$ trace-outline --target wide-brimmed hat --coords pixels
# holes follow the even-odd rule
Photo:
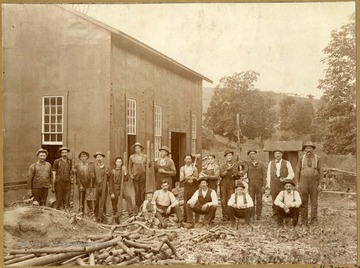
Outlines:
[[[305,148],[306,147],[312,147],[314,149],[317,147],[310,141],[308,141],[304,143],[302,149],[303,151]]]
[[[90,154],[89,153],[85,151],[81,151],[78,156],[79,160],[82,154],[83,156],[83,154],[87,156],[88,159],[90,156]]]
[[[293,185],[294,186],[295,186],[295,182],[291,179],[287,179],[283,181],[283,184],[284,186],[289,183]]]
[[[64,146],[59,149],[59,153],[61,153],[63,150],[67,150],[65,151],[70,152],[70,148],[69,150],[68,148]]]
[[[97,152],[92,156],[95,158],[98,156],[96,155],[100,155],[104,157],[105,159],[105,154],[104,154],[101,152]]]
[[[248,155],[252,152],[258,153],[256,152],[258,151],[254,149],[250,149],[247,151],[247,155]]]
[[[273,153],[278,152],[284,153],[283,149],[279,147],[280,148],[276,148],[274,151],[273,149]]]
[[[161,151],[162,150],[167,151],[168,155],[169,154],[171,153],[169,148],[167,146],[163,146],[158,150]]]
[[[37,158],[39,154],[40,153],[42,152],[45,153],[47,157],[48,153],[49,152],[45,149],[40,148],[36,153]]]
[[[131,146],[131,150],[135,150],[135,147],[138,146],[139,146],[143,151],[144,147],[140,142],[136,142],[135,144]]]
[[[228,155],[230,152],[233,156],[234,155],[234,151],[229,149],[226,149],[224,153],[225,158],[227,154]]]
[[[243,188],[244,190],[246,188],[244,184],[242,182],[238,181],[236,181],[235,185],[235,189],[239,187]]]

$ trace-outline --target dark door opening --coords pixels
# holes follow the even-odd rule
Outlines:
[[[171,153],[171,157],[174,162],[176,169],[177,173],[176,174],[173,178],[173,183],[172,187],[174,188],[175,186],[175,182],[179,182],[179,176],[180,168],[183,164],[183,157],[186,153],[186,134],[184,133],[175,132],[171,132],[171,148],[170,146]]]
[[[133,150],[131,150],[132,144],[133,146],[136,142],[136,135],[128,135],[127,138],[128,139],[127,142],[127,153],[128,151],[127,159],[128,157],[127,161],[127,163],[130,156],[131,155],[135,153],[135,151]]]
[[[53,164],[55,160],[56,159],[60,157],[59,150],[62,146],[63,145],[42,145],[42,148],[47,150],[49,154],[48,155],[46,161],[53,165]]]

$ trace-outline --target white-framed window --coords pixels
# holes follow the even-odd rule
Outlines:
[[[197,135],[196,120],[197,122],[196,114],[192,114],[191,123],[192,130],[191,135],[191,152],[192,154],[196,154],[196,143]]]
[[[127,131],[129,135],[136,135],[136,100],[130,99],[128,99],[127,102]]]
[[[64,118],[64,96],[43,96],[42,99],[42,144],[47,145],[63,145]]]
[[[154,112],[154,122],[155,130],[154,128],[155,138],[154,146],[155,154],[155,158],[159,158],[159,150],[161,146],[162,140],[162,107],[157,105],[155,105]]]

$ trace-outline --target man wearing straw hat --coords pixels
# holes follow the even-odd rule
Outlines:
[[[283,227],[283,218],[292,218],[292,224],[294,227],[297,225],[299,216],[299,208],[302,202],[298,191],[293,189],[295,185],[294,181],[290,179],[285,179],[283,183],[285,190],[281,191],[277,196],[274,202],[278,210],[277,216],[278,222],[278,227]]]
[[[311,141],[307,141],[303,146],[303,151],[306,153],[300,157],[297,165],[296,172],[295,181],[299,188],[302,201],[302,204],[300,209],[301,219],[302,224],[307,225],[308,223],[308,199],[310,198],[311,207],[311,211],[310,224],[317,224],[318,220],[317,217],[318,195],[320,188],[320,183],[319,183],[323,176],[323,170],[322,163],[319,156],[313,153],[313,151],[316,147]]]
[[[44,149],[39,149],[36,154],[38,161],[31,165],[28,172],[27,179],[28,186],[29,188],[28,193],[29,197],[33,197],[33,202],[37,202],[41,206],[45,205],[48,194],[48,190],[52,184],[52,169],[51,164],[45,161],[48,154],[48,151]]]
[[[289,161],[282,159],[284,151],[280,148],[278,148],[273,151],[275,159],[269,162],[267,171],[266,186],[268,188],[270,188],[270,192],[273,202],[273,218],[276,219],[277,217],[277,209],[274,203],[275,199],[279,193],[279,192],[283,190],[283,181],[288,180],[292,180],[295,175],[291,165]]]
[[[169,148],[167,146],[163,146],[159,149],[160,153],[160,157],[156,160],[154,170],[155,170],[156,178],[156,188],[157,190],[161,189],[162,181],[166,178],[169,182],[169,191],[173,190],[172,189],[172,177],[176,175],[176,169],[175,165],[173,161],[169,156],[170,152]]]
[[[135,194],[135,200],[136,210],[138,210],[142,204],[145,198],[146,178],[146,166],[147,156],[143,152],[144,146],[137,142],[131,147],[132,151],[136,152],[130,156],[129,161],[129,166],[128,170],[130,178],[133,182]]]
[[[72,160],[68,158],[68,154],[71,150],[66,147],[61,147],[59,150],[61,157],[55,160],[53,166],[53,171],[55,179],[55,193],[56,199],[57,209],[70,209],[70,202],[71,182],[71,178],[70,178],[72,170]]]

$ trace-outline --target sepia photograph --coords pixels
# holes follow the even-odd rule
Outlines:
[[[328,2],[209,3],[27,4],[2,4],[3,194],[3,266],[100,266],[151,265],[258,265],[301,264],[307,267],[331,267],[323,265],[347,264],[357,267],[358,256],[356,151],[357,147],[356,110],[356,27],[355,1]]]

